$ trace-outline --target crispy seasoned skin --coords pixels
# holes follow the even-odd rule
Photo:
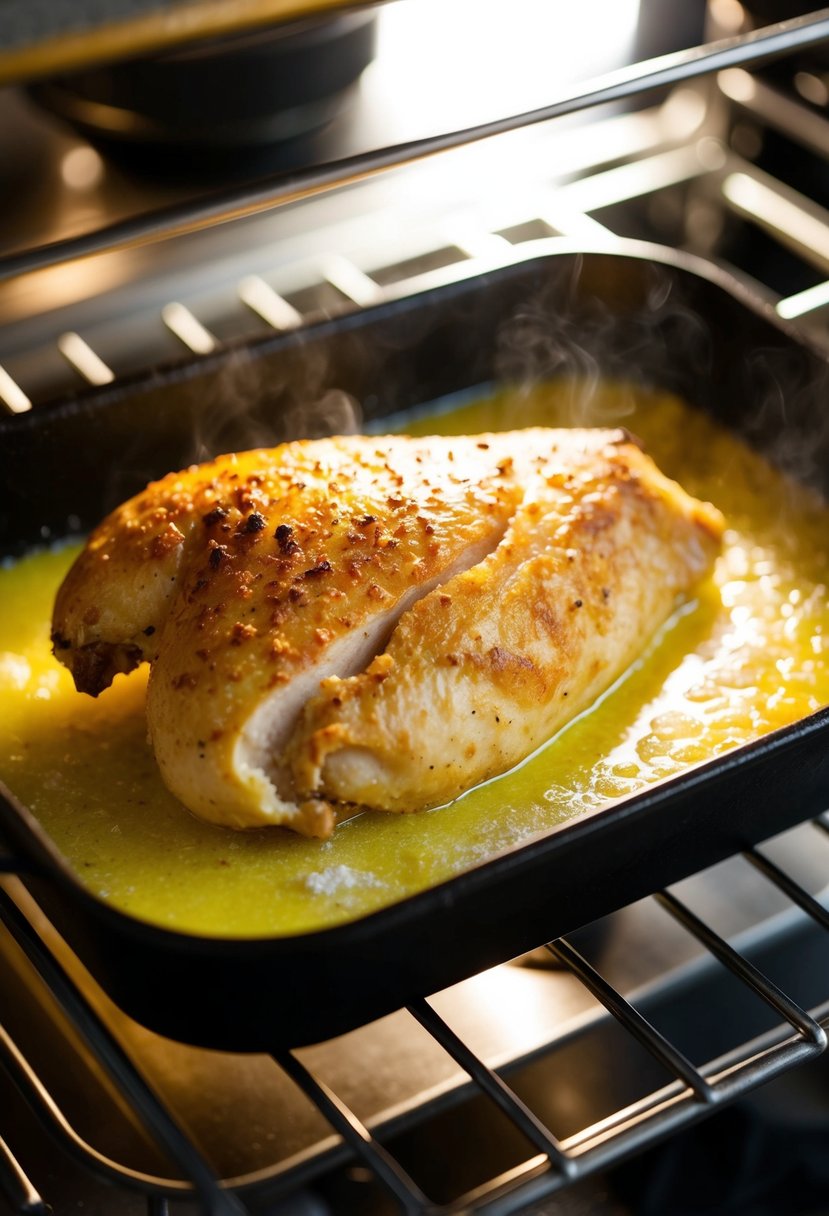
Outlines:
[[[586,707],[639,655],[651,634],[711,563],[722,527],[718,513],[661,476],[649,458],[631,445],[607,445],[602,451],[570,449],[563,468],[550,461],[536,472],[502,542],[485,560],[422,599],[401,619],[386,649],[365,672],[348,678],[329,677],[306,707],[291,744],[291,763],[298,792],[314,790],[328,798],[402,812],[451,800],[467,788],[514,765]]]
[[[676,602],[709,567],[722,532],[721,516],[668,481],[623,432],[535,430],[458,438],[357,437],[300,442],[228,457],[169,476],[118,509],[98,527],[59,591],[53,622],[55,653],[73,672],[78,688],[94,695],[144,658],[152,664],[146,711],[157,760],[168,787],[198,816],[237,828],[279,823],[307,835],[328,836],[343,804],[401,811],[438,804],[519,761],[589,703],[627,667]]]

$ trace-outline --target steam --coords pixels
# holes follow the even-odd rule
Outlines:
[[[820,405],[829,399],[829,362],[807,346],[799,333],[787,337],[720,287],[662,265],[609,257],[562,258],[562,272],[553,267],[546,283],[499,331],[495,378],[512,386],[517,403],[546,381],[558,384],[546,423],[552,426],[602,427],[624,425],[634,411],[642,387],[673,394],[706,411],[736,431],[780,469],[798,481],[829,493],[829,411]],[[505,415],[503,425],[517,424]]]
[[[797,481],[820,491],[825,497],[829,497],[829,412],[824,405],[829,399],[829,366],[823,357],[809,358],[809,351],[794,344],[789,348],[759,348],[750,353],[746,361],[746,385],[750,407],[746,412],[743,429],[746,437],[779,467]]]
[[[220,372],[208,379],[208,393],[195,417],[194,459],[201,461],[223,452],[273,446],[287,440],[317,438],[333,434],[354,434],[361,426],[361,408],[356,398],[343,389],[330,387],[328,380],[328,357],[318,344],[300,345],[298,356],[292,351],[285,360],[258,359],[242,351],[227,361]]]
[[[283,423],[291,437],[315,438],[333,435],[350,435],[358,433],[362,428],[362,408],[355,397],[341,389],[330,389],[317,399],[310,402],[296,403],[283,414]]]
[[[628,424],[642,386],[671,393],[707,410],[743,434],[787,473],[827,489],[824,471],[829,467],[829,412],[815,407],[821,396],[829,400],[829,366],[796,339],[788,340],[717,285],[656,262],[607,254],[563,255],[540,262],[534,291],[495,332],[491,319],[493,308],[483,293],[502,290],[498,280],[480,284],[481,316],[466,294],[458,302],[468,334],[457,354],[461,368],[445,378],[458,390],[470,358],[476,358],[482,343],[495,348],[492,360],[481,359],[482,376],[513,388],[499,424],[509,428],[520,425],[520,401],[541,384],[553,381],[560,387],[546,422],[552,426],[609,427]],[[109,501],[113,505],[168,469],[228,452],[362,429],[363,408],[351,390],[360,383],[366,413],[374,418],[385,398],[398,406],[415,401],[413,384],[398,392],[401,365],[407,377],[434,337],[435,311],[415,306],[407,310],[404,324],[386,326],[378,344],[376,331],[344,330],[331,342],[302,334],[275,349],[242,346],[188,370],[173,386],[166,378],[147,390],[148,418],[142,423],[143,396],[128,405],[135,420],[134,443],[125,445],[111,464]],[[450,308],[437,313],[457,324]],[[169,427],[172,438],[153,439]]]
[[[358,399],[343,389],[330,387],[329,356],[321,343],[301,343],[275,357],[242,347],[207,362],[193,364],[180,379],[162,377],[133,399],[123,398],[115,408],[130,412],[116,432],[121,445],[116,459],[109,462],[102,514],[166,473],[232,451],[275,446],[287,440],[355,433],[361,429],[362,411]]]
[[[676,370],[677,362],[701,379],[711,371],[710,332],[702,318],[679,298],[674,277],[663,266],[649,266],[644,292],[626,308],[617,290],[602,294],[585,291],[583,283],[584,258],[576,258],[564,283],[555,280],[501,329],[496,367],[498,378],[515,386],[519,394],[529,395],[539,384],[556,380],[563,391],[557,395],[555,417],[550,419],[550,426],[603,427],[622,425],[636,408],[635,384],[678,390]],[[618,390],[611,395],[605,390],[612,381]]]

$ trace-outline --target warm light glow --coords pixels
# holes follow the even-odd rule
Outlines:
[[[825,79],[810,72],[798,71],[794,77],[794,84],[799,94],[807,101],[819,107],[826,107],[829,103],[829,88]]]
[[[104,163],[99,154],[91,147],[87,145],[79,145],[68,151],[62,159],[60,168],[62,179],[68,188],[79,191],[90,190],[99,184],[104,174]]]
[[[776,307],[777,314],[785,319],[792,319],[806,315],[829,306],[829,280],[820,283],[779,301]]]
[[[757,88],[753,78],[746,70],[739,68],[732,68],[720,72],[717,78],[720,89],[728,98],[740,104],[747,105],[753,101],[756,95]]]
[[[0,400],[11,413],[20,413],[28,411],[31,407],[31,400],[4,368],[0,365]]]
[[[742,30],[746,17],[745,10],[739,0],[710,0],[709,9],[710,18],[716,27],[717,36],[722,37],[737,34]]]
[[[171,302],[162,309],[162,318],[166,326],[193,352],[199,354],[208,354],[215,348],[215,339],[194,315],[185,306],[178,302]]]
[[[552,1017],[583,1016],[583,1004],[574,1008],[572,998],[573,978],[561,972],[507,965],[486,971],[430,999],[436,1010],[466,1039],[472,1034],[481,1051],[497,1064],[499,1057],[508,1050],[508,1043],[519,1044],[522,1050],[529,1051],[544,1041]],[[474,1021],[467,1025],[461,1011],[465,1007],[474,1011]],[[463,992],[464,1004],[458,1010],[458,997]]]
[[[723,195],[737,211],[777,233],[785,233],[802,248],[809,250],[829,266],[829,233],[823,220],[811,214],[794,202],[781,195],[763,182],[743,173],[736,173],[728,175],[722,184]]]
[[[333,254],[323,258],[320,263],[320,269],[325,279],[346,297],[362,307],[368,307],[380,301],[383,296],[382,290],[373,280],[349,260],[337,254]]]
[[[121,285],[130,274],[130,259],[128,254],[116,253],[53,266],[23,276],[4,285],[4,302],[9,319],[19,320],[89,299]]]
[[[294,328],[302,322],[302,314],[272,288],[267,282],[257,275],[250,275],[243,278],[238,285],[239,297],[247,306],[273,328],[279,330]]]
[[[89,384],[102,385],[112,382],[114,378],[113,372],[79,334],[70,331],[63,334],[58,338],[57,343],[59,351]]]
[[[394,79],[383,80],[387,111],[377,120],[392,119],[399,128],[440,130],[548,103],[575,83],[619,66],[631,48],[639,11],[639,0],[583,0],[578,4],[551,3],[547,0],[513,0],[510,5],[419,0],[417,4],[393,5],[384,10],[379,28],[377,60],[366,73],[368,87],[394,64]],[[497,23],[498,37],[493,39],[493,18]]]

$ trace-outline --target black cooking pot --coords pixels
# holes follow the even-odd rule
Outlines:
[[[153,149],[163,153],[236,153],[304,137],[328,123],[341,107],[344,95],[374,57],[376,17],[370,13],[354,13],[333,17],[316,18],[209,41],[147,57],[92,68],[31,85],[28,93],[41,105],[64,119],[93,143],[112,148]]]

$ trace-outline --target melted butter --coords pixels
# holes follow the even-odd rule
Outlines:
[[[603,426],[622,422],[640,436],[660,466],[696,496],[716,502],[727,518],[725,545],[712,576],[653,638],[638,661],[594,707],[513,771],[478,787],[448,807],[406,816],[365,813],[341,825],[328,843],[309,842],[279,828],[239,833],[198,822],[164,789],[147,742],[143,708],[146,670],[121,678],[96,700],[76,694],[70,677],[50,654],[48,639],[53,594],[78,549],[38,553],[0,571],[0,777],[34,813],[85,885],[134,915],[182,930],[226,935],[293,934],[349,920],[421,890],[585,810],[592,810],[809,714],[829,702],[828,509],[708,419],[673,398],[608,384],[589,390],[589,421]],[[466,433],[536,425],[570,425],[582,422],[587,398],[579,386],[566,382],[525,392],[507,391],[405,424],[410,433]]]

